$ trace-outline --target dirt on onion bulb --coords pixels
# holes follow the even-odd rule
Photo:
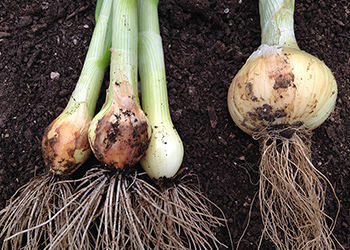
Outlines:
[[[106,112],[101,112],[102,117],[98,114],[94,119],[90,128],[90,141],[92,149],[97,159],[112,169],[115,168],[121,169],[127,166],[133,166],[138,162],[148,147],[149,139],[148,122],[144,113],[138,104],[131,84],[127,79],[121,82],[115,81],[111,83],[112,92],[111,89],[108,94],[114,96],[110,98],[112,102]],[[121,55],[115,55],[111,57],[117,57]],[[114,50],[112,54],[116,53]]]
[[[322,61],[311,55],[296,48],[284,47],[277,45],[271,45],[263,44],[252,54],[243,67],[234,78],[229,90],[228,97],[230,114],[237,125],[245,132],[251,135],[273,127],[285,129],[286,126],[313,130],[324,122],[333,110],[337,94],[337,86],[334,77],[329,69]]]
[[[326,120],[333,110],[337,95],[337,84],[331,71],[324,63],[315,57],[299,49],[295,39],[293,26],[294,0],[260,0],[259,5],[262,35],[262,44],[249,58],[241,70],[237,73],[230,86],[228,94],[228,107],[232,118],[239,128],[260,141],[262,155],[260,165],[260,185],[259,194],[261,211],[264,225],[264,231],[275,244],[277,249],[312,249],[317,250],[334,249],[335,245],[332,236],[335,221],[324,213],[326,187],[328,180],[313,165],[311,159],[311,131],[319,126]]]

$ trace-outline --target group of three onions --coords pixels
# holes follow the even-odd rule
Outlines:
[[[99,161],[111,168],[121,169],[127,166],[134,166],[141,158],[141,164],[151,178],[172,177],[176,174],[182,162],[183,154],[183,148],[181,140],[174,127],[171,120],[168,102],[164,61],[157,17],[153,21],[146,14],[150,5],[147,1],[140,1],[139,8],[144,7],[137,19],[137,12],[128,10],[134,6],[136,1],[119,1],[121,6],[116,8],[112,15],[108,10],[113,1],[105,0],[97,23],[80,78],[65,110],[46,130],[43,141],[43,153],[46,165],[56,174],[71,173],[84,163],[90,155],[91,149]],[[95,116],[95,108],[101,84],[110,59],[110,81],[105,104]],[[141,109],[138,95],[138,72],[140,75],[143,109]],[[157,8],[157,1],[149,1]],[[112,17],[112,28],[107,20]],[[125,22],[118,21],[121,17],[125,18]],[[126,22],[129,27],[124,27]]]

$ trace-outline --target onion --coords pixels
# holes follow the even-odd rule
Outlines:
[[[93,119],[89,128],[89,141],[93,152],[97,159],[110,168],[122,169],[127,166],[133,166],[138,162],[148,147],[151,135],[151,131],[146,117],[140,106],[138,96],[134,93],[137,93],[137,51],[138,45],[137,10],[137,1],[121,1],[117,3],[113,3],[113,19],[110,78],[110,82],[105,104]]]
[[[132,186],[137,206],[136,210],[139,218],[142,218],[143,228],[151,228],[154,238],[150,238],[150,242],[158,249],[218,249],[222,243],[218,241],[213,229],[223,224],[225,220],[214,216],[208,206],[210,202],[199,189],[194,175],[186,172],[184,168],[180,169],[183,161],[184,149],[181,139],[172,121],[169,106],[163,46],[159,27],[158,8],[159,0],[138,0],[138,15],[139,33],[138,40],[139,72],[141,88],[142,106],[152,128],[152,135],[148,149],[140,160],[141,165],[151,179],[152,184],[145,182],[137,182]]]
[[[293,24],[294,0],[260,0],[259,5],[262,36],[262,45],[250,56],[245,64],[232,81],[228,93],[228,106],[231,117],[240,129],[260,141],[262,154],[259,168],[260,172],[259,191],[260,207],[264,225],[263,233],[267,234],[277,249],[312,249],[316,250],[335,249],[335,244],[331,236],[336,219],[330,220],[324,211],[326,187],[329,183],[328,179],[314,167],[311,160],[311,131],[319,126],[328,118],[334,107],[337,95],[337,84],[331,71],[324,63],[315,57],[299,49],[294,34]]]
[[[73,249],[146,249],[150,238],[154,237],[151,232],[153,228],[142,228],[143,218],[138,217],[136,210],[134,186],[143,181],[133,166],[137,163],[148,147],[151,134],[151,130],[146,117],[140,106],[137,91],[137,61],[138,35],[137,12],[137,0],[111,0],[110,10],[112,14],[111,22],[111,37],[112,43],[110,61],[110,80],[105,102],[101,110],[94,116],[89,127],[88,136],[92,151],[96,157],[102,164],[89,170],[85,174],[78,182],[75,192],[70,201],[78,205],[78,209],[70,211],[69,223],[64,227],[60,228],[60,235],[74,239]],[[61,238],[55,237],[54,242],[60,242]]]
[[[89,158],[91,151],[88,139],[88,128],[95,113],[95,109],[102,81],[110,60],[111,26],[108,21],[111,15],[112,0],[98,0],[95,13],[96,23],[94,31],[79,79],[64,111],[46,128],[42,142],[43,158],[47,168],[45,172],[31,179],[26,185],[22,186],[8,202],[6,207],[0,211],[0,236],[4,241],[1,250],[12,249],[66,249],[69,245],[72,249],[78,237],[72,237],[76,229],[74,225],[71,230],[62,233],[61,229],[68,226],[71,213],[79,206],[70,198],[74,192],[72,182],[74,182],[72,174],[78,168]],[[54,240],[56,237],[59,241]]]

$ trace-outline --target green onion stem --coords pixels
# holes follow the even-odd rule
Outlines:
[[[137,88],[137,38],[138,34],[137,17],[137,0],[120,0],[118,1],[114,1],[113,12],[119,14],[114,16],[113,21],[112,45],[111,72],[111,82],[121,82],[125,81],[131,83],[135,93],[138,93]],[[138,103],[137,94],[136,96],[136,100]],[[122,17],[122,21],[118,19]]]
[[[164,122],[171,122],[168,100],[164,56],[161,37],[159,29],[157,8],[158,0],[140,0],[139,3],[139,52],[139,69],[141,81],[142,101],[142,106],[150,121],[155,121],[160,119]]]
[[[293,16],[294,12],[294,0],[259,0],[260,21],[261,25],[261,30],[262,44],[271,45],[279,45],[285,47],[289,47],[299,49],[296,40],[294,32],[294,20]]]
[[[95,20],[96,24],[100,15],[100,10],[101,12],[102,5],[104,1],[105,0],[97,0],[95,10]]]
[[[122,85],[131,83],[134,94],[137,93],[137,33],[138,29],[137,24],[137,0],[120,0],[118,1],[114,1],[113,6],[113,20],[112,22],[113,28],[112,32],[111,63],[109,92],[106,103],[101,111],[98,115],[98,118],[107,112],[110,108],[113,102],[114,98],[112,93],[115,91],[122,91],[121,95],[129,95],[128,88],[119,87],[118,89],[113,87],[114,84]],[[135,99],[138,105],[139,103],[138,96],[135,94]],[[122,20],[118,19],[122,18]]]

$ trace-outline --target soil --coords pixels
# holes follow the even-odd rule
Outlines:
[[[254,198],[258,188],[259,143],[241,131],[230,118],[226,101],[227,91],[232,79],[250,55],[260,44],[260,34],[258,0],[161,0],[159,7],[161,33],[163,38],[170,107],[174,124],[183,140],[185,151],[183,166],[193,170],[198,176],[201,183],[201,191],[225,213],[235,246],[243,233],[248,221],[251,203],[252,207],[249,225],[238,249],[256,249],[262,228],[258,199]],[[4,207],[6,202],[17,190],[34,176],[40,174],[45,168],[41,152],[41,141],[44,130],[54,118],[60,114],[66,105],[79,76],[94,27],[94,1],[46,0],[0,0],[0,209]],[[333,233],[345,249],[350,249],[350,130],[350,2],[346,0],[297,0],[295,8],[295,33],[299,47],[324,61],[334,73],[339,89],[335,110],[322,126],[316,129],[313,134],[312,158],[315,165],[330,180],[341,203],[339,216]],[[330,191],[325,206],[326,212],[334,217],[337,210],[337,200]],[[217,238],[225,244],[229,244],[228,233],[224,227],[217,230]],[[269,240],[263,240],[262,249],[274,249]],[[104,100],[105,85],[99,100],[99,108]],[[92,157],[85,167],[96,163]],[[215,214],[220,216],[220,212],[214,209]]]

